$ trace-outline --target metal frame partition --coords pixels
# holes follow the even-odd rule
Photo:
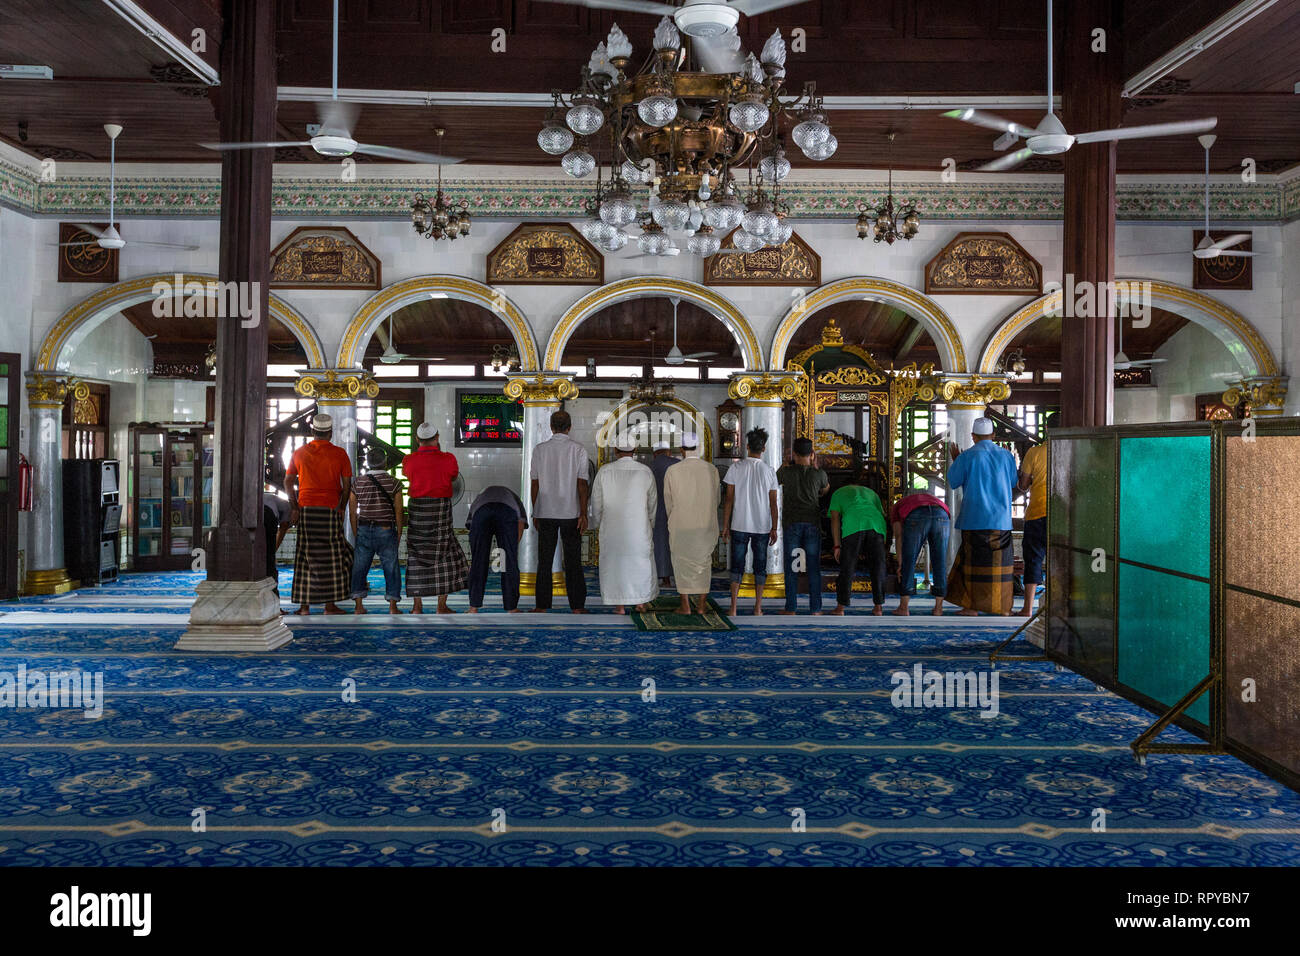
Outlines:
[[[1300,530],[1289,489],[1300,464],[1300,418],[1054,429],[1049,442],[1048,574],[1045,656],[1160,716],[1131,746],[1140,762],[1150,753],[1231,754],[1300,791]],[[1156,742],[1172,724],[1199,738],[1200,742]]]

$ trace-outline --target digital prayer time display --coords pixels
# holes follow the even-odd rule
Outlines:
[[[522,404],[498,391],[474,391],[457,389],[456,393],[457,419],[456,446],[491,445],[521,445]]]

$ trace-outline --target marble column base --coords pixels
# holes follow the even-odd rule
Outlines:
[[[46,595],[67,593],[79,586],[79,582],[71,580],[64,568],[40,570],[29,570],[26,574],[23,591],[24,595]]]
[[[197,587],[197,599],[191,611],[189,626],[175,646],[176,650],[199,651],[269,651],[280,647],[292,640],[292,633],[281,616],[279,598],[275,591],[276,581],[270,577],[257,581],[201,581]]]

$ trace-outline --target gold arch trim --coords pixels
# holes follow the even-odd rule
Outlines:
[[[933,299],[910,287],[892,280],[874,277],[855,277],[831,282],[819,287],[794,304],[780,322],[773,339],[770,355],[772,369],[780,369],[785,362],[788,349],[795,333],[813,314],[830,305],[855,298],[866,297],[896,306],[921,323],[935,340],[945,372],[964,373],[967,369],[967,359],[962,337],[949,315]]]
[[[145,276],[117,283],[100,290],[68,309],[45,336],[36,357],[35,371],[57,371],[57,363],[60,355],[74,334],[87,322],[152,298],[154,286],[159,282],[174,283],[177,273]],[[269,297],[269,311],[271,316],[289,328],[304,349],[310,367],[323,367],[325,363],[324,351],[319,338],[307,319],[289,304],[272,293]],[[213,274],[179,274],[183,283],[219,281]]]
[[[1271,349],[1249,320],[1221,302],[1204,293],[1159,280],[1129,277],[1115,280],[1120,283],[1149,283],[1152,295],[1152,306],[1166,309],[1206,328],[1222,340],[1213,325],[1226,332],[1239,343],[1253,367],[1242,370],[1248,375],[1279,375],[1279,368]],[[1058,290],[1043,296],[1016,310],[996,328],[981,353],[978,371],[983,374],[993,373],[1000,357],[1018,334],[1039,319],[1061,308],[1062,293]],[[1225,342],[1239,362],[1242,355]]]
[[[371,335],[384,319],[401,308],[432,294],[438,294],[479,305],[494,313],[508,326],[520,355],[521,370],[530,371],[539,369],[537,343],[524,313],[501,291],[471,279],[449,275],[426,275],[400,281],[380,290],[364,302],[350,320],[340,344],[336,367],[342,369],[359,367]]]
[[[575,330],[589,317],[607,306],[629,299],[653,296],[678,296],[707,310],[723,323],[738,341],[747,370],[763,370],[762,348],[747,319],[734,304],[708,287],[686,280],[663,277],[635,277],[618,280],[605,285],[583,296],[565,312],[550,337],[546,351],[546,368],[559,368],[565,347]]]

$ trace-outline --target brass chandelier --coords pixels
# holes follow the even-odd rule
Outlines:
[[[444,195],[441,183],[441,164],[437,172],[437,186],[435,196],[432,202],[422,196],[417,196],[413,202],[411,215],[413,227],[417,233],[425,238],[455,240],[459,236],[469,236],[471,225],[467,200],[449,201]],[[440,142],[446,131],[440,127],[434,130]]]
[[[874,232],[873,241],[877,243],[883,241],[891,245],[899,239],[911,240],[919,230],[919,212],[913,203],[896,208],[892,191],[892,146],[896,134],[891,131],[888,135],[891,154],[888,193],[884,202],[875,208],[862,202],[858,204],[859,215],[856,223],[858,238],[865,239]]]
[[[829,127],[815,83],[806,83],[800,96],[790,96],[784,88],[786,45],[778,29],[767,41],[760,55],[739,56],[740,37],[733,29],[695,53],[718,71],[687,70],[691,52],[672,18],[662,18],[654,33],[653,52],[637,70],[630,70],[633,45],[616,24],[583,68],[579,88],[571,94],[552,92],[554,104],[537,139],[541,149],[561,158],[561,165],[572,177],[583,178],[599,168],[591,143],[608,145],[608,182],[602,189],[600,172],[582,232],[605,251],[621,249],[629,237],[622,228],[640,221],[639,247],[647,255],[672,255],[679,251],[669,232],[685,233],[687,250],[702,257],[716,253],[723,237],[741,225],[747,246],[781,245],[790,234],[775,196],[768,196],[791,171],[781,130],[783,118],[795,122],[789,136],[806,157],[818,162],[830,158],[839,146]],[[761,182],[743,201],[737,193],[733,171],[748,163]],[[648,184],[648,204],[641,207],[633,189]],[[717,49],[731,51],[719,61]],[[735,244],[744,249],[740,232]]]

